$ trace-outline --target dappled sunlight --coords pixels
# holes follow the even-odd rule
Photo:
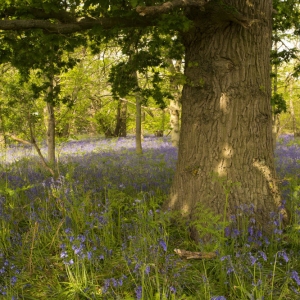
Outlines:
[[[266,165],[264,160],[254,159],[253,162],[253,166],[257,169],[258,169],[265,179],[272,194],[275,204],[276,202],[277,207],[281,207],[281,197],[279,188],[277,182],[276,178],[273,175],[269,167]],[[280,211],[284,219],[287,220],[288,216],[286,210],[283,208],[281,208]]]
[[[175,194],[171,194],[169,203],[169,207],[172,208],[174,207],[176,202],[178,198],[178,194],[176,192]]]
[[[246,0],[246,4],[251,7],[255,6],[254,5],[252,1],[248,0]]]
[[[228,103],[229,101],[227,95],[224,93],[222,93],[220,99],[220,109],[225,113],[229,112],[228,111]]]
[[[178,198],[178,193],[172,194],[171,194],[169,199],[168,206],[169,208],[174,209],[174,208],[178,209],[178,204],[177,206]],[[191,210],[190,207],[189,203],[185,202],[184,202],[181,207],[180,212],[181,210],[182,215],[186,215],[189,214]],[[181,200],[182,202],[182,199]]]
[[[226,160],[222,159],[218,165],[216,169],[216,173],[217,172],[219,176],[225,176],[226,174],[226,168],[227,164]]]
[[[226,171],[228,164],[228,160],[232,157],[233,153],[233,149],[226,143],[225,142],[222,152],[222,157],[215,170],[220,176],[224,176],[226,175]]]
[[[187,205],[189,204],[185,202],[183,206],[182,207],[181,211],[183,215],[186,215],[190,213],[190,205]]]
[[[231,148],[227,143],[224,148],[223,146],[223,150],[222,153],[224,158],[230,158],[233,154],[232,146]]]

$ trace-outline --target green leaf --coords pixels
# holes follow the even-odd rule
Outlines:
[[[137,6],[138,2],[138,0],[130,0],[130,3],[133,8],[135,8]]]

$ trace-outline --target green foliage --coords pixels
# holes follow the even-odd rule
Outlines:
[[[222,215],[215,215],[212,210],[198,203],[195,212],[195,220],[191,222],[191,226],[194,226],[198,233],[199,233],[200,245],[203,244],[203,247],[199,246],[201,251],[220,251],[221,246],[223,245],[226,240],[224,236],[224,231],[227,226],[229,226],[229,222],[222,220],[224,219]],[[205,242],[209,240],[209,243]]]
[[[35,129],[37,134],[37,138],[40,138],[44,131],[42,120],[43,112],[43,103],[40,101],[35,101],[36,97],[35,93],[31,88],[31,84],[35,85],[38,83],[38,79],[32,73],[31,79],[31,83],[22,82],[19,74],[16,69],[13,68],[8,65],[0,80],[0,87],[1,91],[0,96],[0,103],[1,109],[0,113],[1,123],[1,131],[3,135],[10,134],[16,135],[30,142],[30,136],[29,131],[30,123]]]
[[[286,63],[292,60],[292,59],[296,59],[298,58],[297,53],[298,55],[299,51],[297,48],[293,48],[289,49],[284,49],[280,51],[276,50],[272,50],[271,53],[271,61],[273,65],[280,65],[284,62],[286,62]]]
[[[273,0],[273,7],[275,11],[273,15],[273,19],[274,21],[273,25],[273,29],[276,33],[276,31],[285,32],[290,29],[296,30],[293,32],[296,34],[299,27],[300,14],[299,7],[299,2],[296,0],[287,0],[283,1],[279,0]]]
[[[291,44],[299,35],[298,29],[300,26],[300,10],[298,1],[294,0],[287,0],[283,1],[277,0],[273,0],[273,7],[275,12],[273,15],[273,48],[271,52],[271,63],[274,67],[275,71],[271,75],[274,79],[275,90],[277,90],[277,78],[279,77],[278,68],[283,65],[289,63],[293,64],[294,71],[292,72],[292,76],[297,76],[298,72],[298,58],[299,50],[295,47],[291,46]],[[272,101],[273,111],[276,115],[286,111],[286,105],[284,97],[280,94],[276,92],[272,97]]]
[[[161,16],[161,21],[158,23],[161,31],[166,33],[172,31],[170,32],[174,33],[174,31],[179,31],[186,32],[192,28],[193,24],[194,23],[185,16],[179,12],[174,12],[174,14],[165,14]]]
[[[112,67],[109,79],[112,87],[112,91],[115,98],[121,97],[125,97],[131,93],[139,92],[146,99],[152,97],[161,108],[165,107],[165,104],[164,100],[166,97],[171,98],[171,94],[167,92],[162,90],[160,85],[164,82],[159,73],[160,72],[155,71],[154,67],[160,67],[162,63],[160,59],[151,55],[149,52],[141,51],[140,52],[132,56],[128,62],[121,62],[116,65]],[[137,72],[144,74],[148,73],[149,64],[152,68],[151,77],[150,81],[152,86],[151,88],[140,88],[137,79]]]
[[[110,81],[114,98],[124,97],[133,92],[139,91],[144,100],[144,106],[151,97],[162,108],[167,107],[167,100],[173,97],[164,85],[163,70],[166,66],[165,57],[181,59],[183,55],[183,47],[176,33],[178,30],[185,31],[189,29],[192,23],[180,11],[176,11],[174,15],[164,15],[156,28],[142,29],[123,29],[121,24],[110,30],[104,30],[98,25],[86,34],[79,33],[67,35],[54,34],[40,30],[26,30],[26,32],[5,32],[1,37],[0,56],[1,62],[9,62],[19,70],[23,81],[30,81],[30,72],[34,69],[42,81],[31,84],[34,99],[42,98],[56,106],[58,116],[66,105],[70,110],[75,104],[73,96],[64,92],[65,88],[59,84],[52,86],[53,77],[59,78],[62,74],[66,73],[80,63],[77,57],[71,54],[80,46],[89,44],[93,54],[97,54],[103,50],[103,45],[113,41],[115,45],[120,45],[125,58],[115,64],[111,70]],[[5,17],[12,14],[15,18],[50,20],[52,22],[73,22],[83,17],[93,18],[118,16],[127,16],[134,20],[136,13],[131,9],[139,5],[156,5],[160,2],[138,1],[122,1],[116,0],[109,2],[105,0],[99,1],[92,0],[88,1],[61,1],[49,0],[35,1],[27,1],[25,6],[24,1],[2,2],[2,13]],[[144,78],[138,87],[135,78],[132,74],[137,72]],[[59,121],[59,132],[65,126],[66,122]],[[72,115],[67,111],[64,116]],[[133,51],[134,47],[139,51]]]
[[[286,112],[287,110],[286,102],[282,94],[275,93],[277,94],[273,94],[271,98],[271,104],[273,108],[273,113],[276,114],[274,115],[279,114],[283,112]]]

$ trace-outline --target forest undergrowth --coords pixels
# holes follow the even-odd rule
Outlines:
[[[284,204],[291,213],[291,222],[286,228],[282,228],[276,212],[272,212],[274,232],[268,237],[256,229],[254,207],[238,207],[237,216],[230,216],[230,221],[224,223],[222,218],[213,215],[208,208],[199,208],[199,228],[212,237],[210,244],[190,240],[187,224],[173,213],[161,210],[161,205],[167,196],[176,165],[177,151],[166,138],[146,137],[143,144],[144,155],[135,154],[134,138],[104,139],[88,139],[61,144],[58,149],[59,178],[51,178],[43,168],[32,149],[19,146],[11,146],[1,152],[2,158],[0,178],[0,299],[113,299],[128,300],[132,299],[225,300],[300,299],[300,180],[299,176],[300,162],[300,141],[286,134],[279,139],[276,150],[277,173],[280,179]],[[215,257],[208,259],[184,259],[177,255],[173,249],[182,249],[197,252],[214,253]]]

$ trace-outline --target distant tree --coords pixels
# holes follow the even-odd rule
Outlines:
[[[0,90],[0,100],[1,132],[7,143],[7,139],[23,142],[25,144],[30,144],[30,140],[31,140],[29,128],[30,119],[33,121],[33,115],[35,120],[30,124],[39,130],[37,132],[43,132],[43,122],[37,127],[36,121],[41,119],[43,115],[43,110],[33,99],[33,94],[28,84],[20,84],[20,77],[17,69],[16,69],[9,64],[3,64],[1,67]]]
[[[151,65],[160,58],[159,47],[163,42],[176,46],[183,45],[185,50],[185,79],[181,98],[182,116],[177,168],[169,198],[164,207],[180,211],[182,215],[192,221],[197,218],[196,207],[200,204],[208,208],[216,214],[223,214],[225,219],[237,211],[238,206],[253,206],[256,214],[256,225],[270,232],[273,224],[270,212],[275,211],[281,207],[281,199],[275,175],[273,152],[270,65],[270,55],[272,32],[272,17],[273,9],[271,0],[250,1],[238,0],[195,0],[163,2],[115,1],[110,2],[97,0],[58,2],[54,0],[46,1],[27,1],[25,7],[20,0],[13,3],[6,1],[0,5],[1,11],[0,29],[9,31],[6,36],[15,32],[20,33],[24,40],[34,32],[38,32],[49,38],[55,34],[66,41],[72,41],[80,36],[79,32],[89,30],[88,35],[101,43],[104,39],[117,38],[125,42],[128,35],[128,28],[142,28],[145,39],[139,39],[139,45],[147,44],[149,49],[139,56]],[[192,230],[194,239],[198,237],[198,230]],[[281,209],[284,219],[288,218],[285,211]],[[170,58],[176,58],[174,52],[170,51]],[[6,51],[1,42],[2,54]],[[126,80],[127,85],[133,82]],[[150,32],[153,38],[149,39]]]
[[[280,132],[280,126],[279,117],[282,112],[286,112],[287,105],[287,101],[282,92],[279,92],[278,80],[279,76],[279,67],[294,60],[298,60],[298,63],[294,64],[293,70],[291,75],[296,77],[300,75],[300,60],[299,51],[292,41],[298,36],[300,36],[300,8],[298,0],[287,0],[283,1],[275,0],[273,2],[274,11],[273,24],[273,42],[271,54],[272,74],[271,72],[272,80],[272,95],[271,99],[273,118],[273,128],[274,144]]]
[[[33,97],[37,99],[43,95],[46,105],[45,111],[47,115],[47,130],[46,134],[47,148],[47,160],[52,169],[55,169],[56,162],[55,153],[55,129],[56,125],[54,108],[60,98],[60,88],[59,75],[64,72],[75,66],[77,59],[65,54],[65,51],[72,51],[77,47],[85,43],[86,38],[82,36],[75,36],[71,39],[67,39],[60,35],[50,33],[46,34],[41,30],[29,30],[22,34],[20,31],[10,31],[7,35],[2,35],[1,40],[2,47],[0,51],[0,63],[8,62],[13,66],[18,69],[21,77],[20,82],[29,82],[31,71],[35,71],[35,75],[40,78],[40,81],[31,85]],[[13,13],[17,13],[21,6],[17,8],[6,8]],[[25,9],[24,14],[28,16],[31,13]],[[7,3],[5,2],[0,5],[6,7]]]

